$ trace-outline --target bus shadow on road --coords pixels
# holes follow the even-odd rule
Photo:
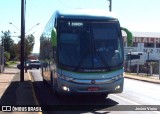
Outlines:
[[[96,111],[106,109],[111,107],[115,107],[113,106],[118,105],[118,102],[115,101],[109,98],[99,98],[102,96],[94,95],[96,96],[92,95],[73,95],[71,96],[62,96],[57,99],[59,99],[59,103],[63,106],[61,106],[62,110],[63,108],[67,110],[82,111],[82,110],[85,111]]]

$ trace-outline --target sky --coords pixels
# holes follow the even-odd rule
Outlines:
[[[54,11],[58,9],[65,9],[84,8],[105,9],[109,11],[109,1],[107,0],[26,0],[26,6],[25,25],[25,29],[26,35],[33,34],[35,37],[35,43],[33,51],[33,53],[39,53],[39,47],[40,45],[39,40],[43,30],[45,26],[49,20]],[[160,8],[160,0],[112,0],[112,11],[118,18],[122,27],[126,27],[127,28],[131,31],[140,32],[156,32],[160,33],[160,14],[159,16]],[[16,36],[11,38],[16,42],[18,42],[19,38],[15,37],[20,35],[21,25],[21,0],[0,0],[0,31],[4,31],[10,30],[11,32],[11,36]],[[40,23],[39,26],[35,24]],[[14,25],[9,24],[10,22]],[[1,36],[1,32],[0,33]]]

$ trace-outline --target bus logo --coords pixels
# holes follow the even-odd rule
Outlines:
[[[91,80],[91,84],[95,84],[97,82],[95,80]]]

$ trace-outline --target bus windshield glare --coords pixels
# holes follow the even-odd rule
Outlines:
[[[115,21],[99,22],[86,22],[66,21],[60,21],[60,27],[57,29],[60,31],[58,35],[59,35],[59,44],[58,48],[59,52],[59,58],[58,62],[62,65],[67,67],[71,67],[83,69],[99,69],[106,68],[118,65],[123,63],[123,53],[122,38],[120,38],[120,28],[119,23]]]

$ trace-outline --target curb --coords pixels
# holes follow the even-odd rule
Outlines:
[[[36,96],[33,86],[33,85],[34,84],[30,83],[31,84],[33,96],[35,100],[37,106],[38,104],[39,106],[39,103]],[[33,79],[31,78],[31,74],[28,72],[29,79],[32,83]]]
[[[124,74],[124,78],[127,78],[141,81],[153,83],[158,84],[160,84],[160,80],[153,79],[145,77],[140,76],[136,76],[128,74]]]
[[[31,84],[33,96],[36,103],[36,105],[40,105],[38,101],[35,93],[34,88],[32,83],[30,83]],[[29,80],[32,82],[33,82],[33,77],[32,79],[31,74],[32,73],[28,72]],[[36,112],[39,114],[44,114],[41,112]]]

